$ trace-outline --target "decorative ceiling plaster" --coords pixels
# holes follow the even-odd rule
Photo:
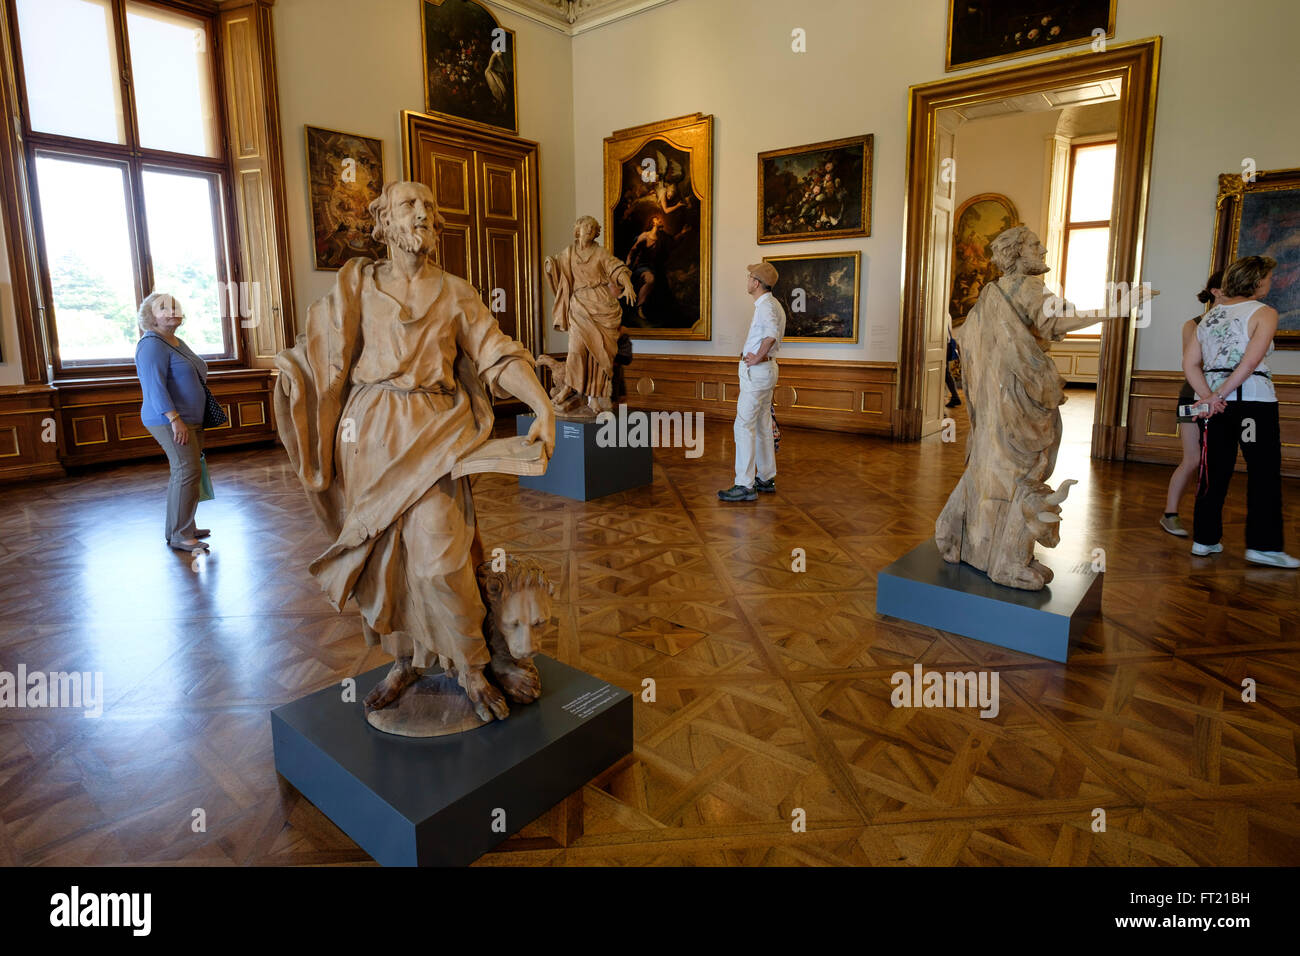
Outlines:
[[[674,0],[484,0],[488,5],[513,12],[552,28],[569,36],[574,36],[667,3]]]

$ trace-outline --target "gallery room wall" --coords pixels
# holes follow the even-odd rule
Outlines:
[[[862,250],[861,330],[858,345],[788,345],[785,355],[820,359],[896,361],[898,350],[907,86],[945,78],[943,66],[948,0],[916,0],[908,5],[876,0],[679,0],[573,39],[575,187],[578,210],[599,216],[602,202],[602,141],[612,130],[697,111],[715,115],[713,342],[636,341],[637,351],[716,355],[738,352],[751,311],[743,289],[744,266],[765,254]],[[1291,0],[1118,0],[1116,43],[1163,35],[1144,276],[1162,291],[1152,328],[1139,333],[1135,368],[1179,368],[1178,327],[1193,312],[1209,259],[1217,176],[1252,156],[1260,169],[1300,166],[1300,127],[1291,121],[1300,74],[1292,45],[1300,30],[1300,5]],[[873,230],[870,238],[758,246],[755,235],[756,153],[862,133],[875,133]],[[1278,372],[1300,372],[1300,353],[1290,352],[1269,359]],[[806,31],[807,53],[791,52],[791,30]],[[1020,66],[1038,58],[1019,58],[997,66]]]
[[[958,208],[975,194],[998,193],[1011,199],[1023,223],[1037,231],[1043,228],[1044,200],[1043,196],[1047,162],[1045,142],[1055,131],[1061,110],[1030,113],[1021,113],[975,120],[962,124],[957,131],[954,153],[957,174],[955,203]]]
[[[314,269],[303,127],[308,124],[383,139],[386,180],[402,177],[400,109],[424,110],[419,2],[409,0],[277,0],[273,14],[283,141],[293,280],[301,329],[307,307],[330,289],[336,273]],[[559,32],[493,6],[492,12],[503,26],[515,31],[519,135],[540,143],[541,247],[548,254],[571,242],[574,201],[571,66],[571,40]],[[551,296],[543,281],[543,299],[548,330]]]
[[[18,334],[8,258],[7,238],[0,222],[0,354],[4,359],[0,364],[0,385],[23,385],[23,373],[18,351]]]

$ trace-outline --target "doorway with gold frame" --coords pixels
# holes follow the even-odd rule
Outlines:
[[[942,424],[949,276],[955,192],[952,174],[956,111],[1011,98],[1104,83],[1118,84],[1119,119],[1111,239],[1111,282],[1141,283],[1142,250],[1146,221],[1161,39],[1155,37],[1098,50],[1058,56],[1033,63],[913,86],[909,90],[908,150],[897,400],[892,428],[896,439],[915,440],[939,430]],[[1090,454],[1095,458],[1122,459],[1125,453],[1128,397],[1137,315],[1136,306],[1127,318],[1104,323]]]

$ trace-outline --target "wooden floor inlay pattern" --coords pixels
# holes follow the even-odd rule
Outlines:
[[[875,614],[876,573],[925,538],[962,468],[963,446],[932,438],[911,446],[865,437],[785,429],[775,493],[741,505],[718,502],[715,491],[731,483],[731,427],[709,421],[702,459],[657,449],[653,486],[585,503],[549,496],[495,475],[474,480],[484,544],[538,560],[556,583],[555,619],[543,651],[635,693],[635,752],[481,860],[479,865],[1018,865],[1300,864],[1300,575],[1243,562],[1244,480],[1237,476],[1225,514],[1225,554],[1202,560],[1156,526],[1170,470],[1161,466],[1095,462],[1087,458],[1087,392],[1073,392],[1057,476],[1081,479],[1064,505],[1064,555],[1080,558],[1105,549],[1104,614],[1073,647],[1066,666]],[[166,465],[156,460],[0,490],[0,669],[102,671],[105,715],[93,720],[69,710],[0,710],[0,864],[369,864],[369,858],[274,771],[268,710],[386,662],[380,649],[366,649],[355,612],[333,613],[305,568],[327,544],[279,448],[210,454],[216,501],[200,505],[200,523],[213,529],[213,554],[197,567],[161,542]],[[997,672],[999,714],[986,720],[975,709],[893,707],[891,675],[920,661],[925,670]],[[1286,536],[1299,551],[1300,481],[1284,481]],[[645,678],[654,679],[655,702],[640,700]],[[1093,831],[1095,809],[1105,810],[1106,831]],[[203,833],[191,827],[196,808],[207,817]],[[1258,699],[1241,699],[1248,678]],[[791,570],[799,548],[807,570]]]

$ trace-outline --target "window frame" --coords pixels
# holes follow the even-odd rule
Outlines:
[[[1071,216],[1076,158],[1079,150],[1111,145],[1116,148],[1116,164],[1119,158],[1117,135],[1107,134],[1099,137],[1083,137],[1071,141],[1066,173],[1066,190],[1063,210],[1061,267],[1059,285],[1061,296],[1065,296],[1068,271],[1070,238],[1073,230],[1078,229],[1106,227],[1108,231],[1108,260],[1113,263],[1114,255],[1114,192],[1118,177],[1112,173],[1112,200],[1110,217],[1104,220],[1071,222]],[[1101,332],[1072,331],[1067,333],[1067,338],[1082,341],[1094,340],[1101,341]]]
[[[216,277],[223,294],[219,296],[224,352],[206,357],[210,368],[245,368],[248,353],[236,311],[230,307],[229,290],[241,275],[232,183],[234,172],[230,154],[217,6],[197,0],[130,0],[135,4],[186,14],[200,21],[207,35],[213,108],[215,112],[217,156],[205,157],[140,146],[129,46],[126,0],[106,0],[111,9],[126,143],[118,144],[32,130],[16,0],[3,0],[11,46],[16,103],[22,130],[21,158],[26,174],[25,201],[32,225],[40,309],[34,319],[45,344],[45,357],[53,382],[135,375],[134,359],[63,361],[59,348],[50,269],[42,219],[36,163],[37,155],[53,155],[72,160],[125,167],[126,200],[137,303],[152,290],[153,276],[142,175],[147,168],[203,176],[216,183],[213,199],[214,245],[217,251]]]

